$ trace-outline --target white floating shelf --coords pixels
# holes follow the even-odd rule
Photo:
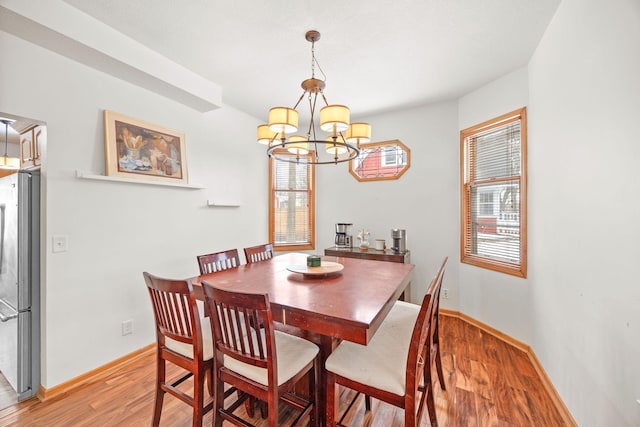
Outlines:
[[[193,184],[173,183],[160,181],[142,180],[112,176],[108,176],[89,173],[80,170],[76,170],[76,178],[95,180],[116,182],[149,185],[184,188],[195,189],[204,189],[205,187],[200,184]]]
[[[238,207],[240,206],[240,202],[234,201],[225,201],[207,200],[207,206],[212,207]]]

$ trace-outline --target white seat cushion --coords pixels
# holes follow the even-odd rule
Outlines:
[[[213,356],[213,338],[209,318],[205,317],[201,317],[200,320],[202,332],[203,354],[203,360],[210,360]],[[170,338],[166,338],[165,343],[166,347],[180,354],[190,358],[194,358],[193,348],[191,344],[183,343]]]
[[[274,331],[276,345],[278,380],[278,387],[289,380],[311,361],[315,358],[319,351],[318,347],[314,344],[304,339],[278,331]],[[241,362],[225,355],[224,358],[224,366],[228,369],[246,377],[263,385],[268,385],[267,374],[267,370]]]
[[[363,384],[401,396],[405,394],[406,366],[411,337],[421,306],[405,302],[397,301],[367,346],[345,341],[341,342],[327,359],[325,366],[327,370],[341,376]]]

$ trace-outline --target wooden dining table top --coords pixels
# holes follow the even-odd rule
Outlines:
[[[242,265],[238,267],[199,276],[192,279],[196,294],[202,297],[201,282],[206,282],[215,287],[232,289],[237,291],[268,294],[274,319],[278,322],[335,339],[343,339],[366,345],[371,339],[395,302],[410,282],[414,265],[338,257],[322,257],[322,261],[337,262],[345,267],[340,271],[326,275],[314,276],[288,271],[287,266],[306,266],[307,254],[299,253],[287,253],[265,261]]]

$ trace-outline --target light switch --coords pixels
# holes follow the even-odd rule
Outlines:
[[[54,235],[53,238],[53,249],[52,249],[54,253],[59,252],[66,252],[68,249],[68,236],[64,235]]]

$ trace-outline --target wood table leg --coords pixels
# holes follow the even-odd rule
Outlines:
[[[316,380],[316,392],[319,393],[319,400],[320,406],[316,411],[320,426],[326,426],[327,414],[327,392],[326,387],[327,383],[326,378],[325,362],[328,357],[337,346],[340,340],[332,337],[309,332],[305,330],[280,323],[277,323],[277,330],[309,340],[319,346],[320,363],[319,376]],[[296,388],[296,391],[308,397],[308,390]],[[335,394],[333,407],[336,406],[337,393]]]
[[[325,369],[325,361],[338,344],[339,340],[328,336],[319,335],[319,341],[315,343],[320,347],[320,358],[321,362],[320,377],[318,380],[318,384],[317,391],[321,397],[320,402],[321,407],[319,407],[317,411],[320,421],[320,425],[325,426],[327,425],[327,419],[334,419],[334,416],[329,416],[327,411],[330,407],[334,411],[337,393],[333,392],[333,405],[327,405],[329,397],[327,394],[327,373]]]

